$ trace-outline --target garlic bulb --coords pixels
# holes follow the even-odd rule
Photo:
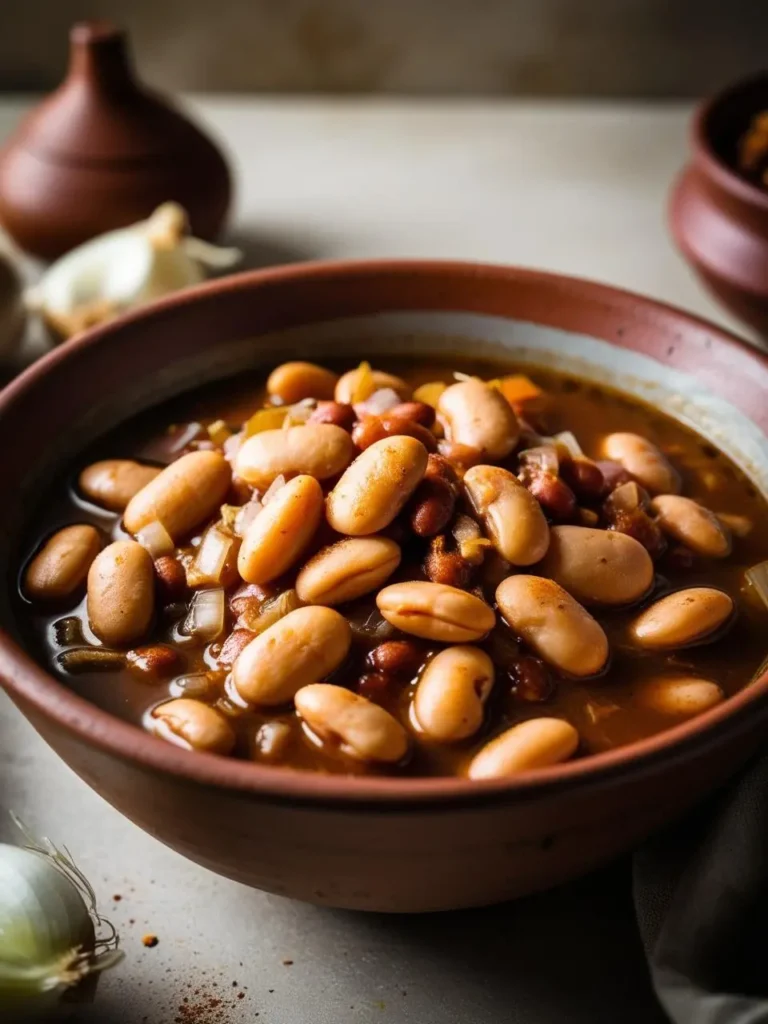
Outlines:
[[[27,307],[40,313],[48,325],[56,334],[66,338],[176,290],[196,284],[203,280],[206,268],[227,269],[241,259],[239,250],[217,247],[189,236],[186,212],[177,203],[164,203],[146,220],[125,228],[105,233],[79,246],[51,265],[38,284],[26,294]]]

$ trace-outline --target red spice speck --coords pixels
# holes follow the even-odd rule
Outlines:
[[[282,964],[285,966],[290,966],[294,964],[294,961],[291,959],[283,959]]]
[[[143,945],[148,948],[152,948],[158,945],[159,941],[158,937],[155,935],[150,933],[144,935],[141,940]]]
[[[112,898],[114,902],[120,902],[123,898],[121,894],[113,894]]]

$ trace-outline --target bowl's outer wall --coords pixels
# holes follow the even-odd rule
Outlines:
[[[475,786],[449,780],[393,781],[366,799],[351,800],[344,780],[313,776],[290,781],[289,773],[176,750],[86,705],[31,662],[9,636],[0,641],[0,676],[14,700],[63,759],[105,798],[157,838],[207,867],[252,885],[283,894],[339,906],[395,911],[444,909],[488,903],[549,886],[588,869],[633,844],[706,793],[743,763],[765,734],[768,676],[728,705],[703,716],[710,727],[694,722],[642,748],[617,753],[606,772],[593,759],[545,772],[546,780]],[[9,586],[0,603],[0,622],[13,629],[9,598],[20,533],[34,511],[36,496],[64,457],[75,455],[90,420],[109,406],[114,422],[128,412],[131,380],[160,393],[191,382],[183,375],[198,357],[208,360],[222,338],[246,338],[298,324],[391,310],[461,310],[514,318],[588,334],[652,356],[668,367],[693,374],[768,430],[768,364],[764,358],[710,326],[643,299],[587,283],[530,272],[458,265],[381,263],[292,268],[230,279],[197,289],[64,346],[0,395],[0,430],[5,438],[24,438],[24,444],[4,444],[0,457],[4,486],[20,500],[0,502],[0,567]]]

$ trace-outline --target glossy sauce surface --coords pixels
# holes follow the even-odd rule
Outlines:
[[[751,483],[714,447],[658,412],[619,394],[557,373],[524,370],[549,396],[544,411],[536,414],[540,433],[574,432],[585,455],[597,459],[602,438],[616,431],[637,433],[658,445],[682,476],[682,493],[717,513],[738,515],[753,524],[748,537],[734,536],[732,553],[726,559],[700,558],[672,543],[656,562],[653,590],[643,601],[628,608],[589,608],[607,634],[611,652],[607,667],[598,678],[583,681],[559,676],[549,669],[536,668],[533,691],[525,674],[532,655],[501,621],[490,636],[478,644],[495,661],[496,679],[479,733],[456,744],[436,744],[419,737],[404,763],[387,768],[363,764],[318,741],[298,720],[290,707],[242,711],[231,706],[224,695],[225,672],[216,667],[222,640],[205,645],[181,631],[188,609],[180,604],[162,608],[143,644],[173,644],[179,654],[171,678],[211,670],[211,695],[223,702],[237,735],[235,756],[322,771],[427,775],[463,773],[471,757],[491,738],[517,722],[545,715],[566,719],[579,731],[579,756],[631,743],[681,721],[635,700],[638,684],[665,671],[714,680],[729,695],[749,683],[766,659],[768,611],[745,590],[744,571],[768,558],[768,507]],[[34,552],[53,531],[72,523],[92,523],[103,533],[104,543],[125,537],[118,515],[99,509],[79,495],[76,482],[83,468],[102,458],[130,458],[163,464],[177,458],[186,438],[198,437],[188,424],[222,420],[238,426],[264,403],[263,377],[217,385],[174,401],[119,428],[83,455],[51,489],[50,500],[29,537],[26,552]],[[45,610],[20,597],[20,614],[39,659],[82,696],[116,715],[141,726],[153,708],[176,693],[168,678],[144,677],[114,664],[90,664],[87,671],[63,671],[62,653],[96,641],[88,626],[84,600]],[[628,634],[629,623],[641,609],[665,593],[691,586],[716,587],[735,600],[738,612],[721,636],[712,642],[667,653],[641,651]],[[425,664],[442,645],[406,636],[380,620],[372,594],[338,607],[354,626],[350,655],[329,679],[374,699],[410,729],[414,677],[382,681],[366,659],[371,649],[382,640],[407,639],[417,645]],[[437,379],[453,384],[455,370],[490,378],[516,371],[516,367],[461,359],[439,366],[377,360],[376,367],[399,374],[414,386]],[[400,533],[403,561],[387,583],[424,579],[425,541]],[[281,747],[277,757],[266,754],[260,726],[280,723]],[[493,605],[495,583],[485,578],[481,567],[472,579]],[[264,589],[275,594],[295,583],[295,570]],[[227,636],[237,617],[228,611]],[[194,548],[202,530],[184,543]],[[375,623],[375,638],[365,631]]]

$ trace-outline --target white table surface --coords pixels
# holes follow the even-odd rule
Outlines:
[[[15,809],[34,829],[70,846],[122,936],[126,960],[103,979],[88,1020],[140,1024],[189,1023],[187,1008],[223,995],[224,1005],[200,1013],[196,1024],[369,1024],[581,1024],[649,1024],[662,1019],[649,990],[631,911],[627,862],[552,893],[489,910],[418,918],[384,917],[323,910],[248,890],[191,864],[133,826],[74,776],[0,694],[0,805]],[[684,306],[731,328],[740,329],[704,292],[673,248],[664,225],[667,188],[684,160],[688,105],[573,104],[263,100],[220,98],[191,103],[229,149],[239,186],[232,234],[245,247],[249,266],[311,258],[394,256],[461,258],[532,265],[603,280]],[[0,101],[0,140],[11,130],[27,101]],[[145,932],[157,933],[160,942],[149,950],[140,941]]]

